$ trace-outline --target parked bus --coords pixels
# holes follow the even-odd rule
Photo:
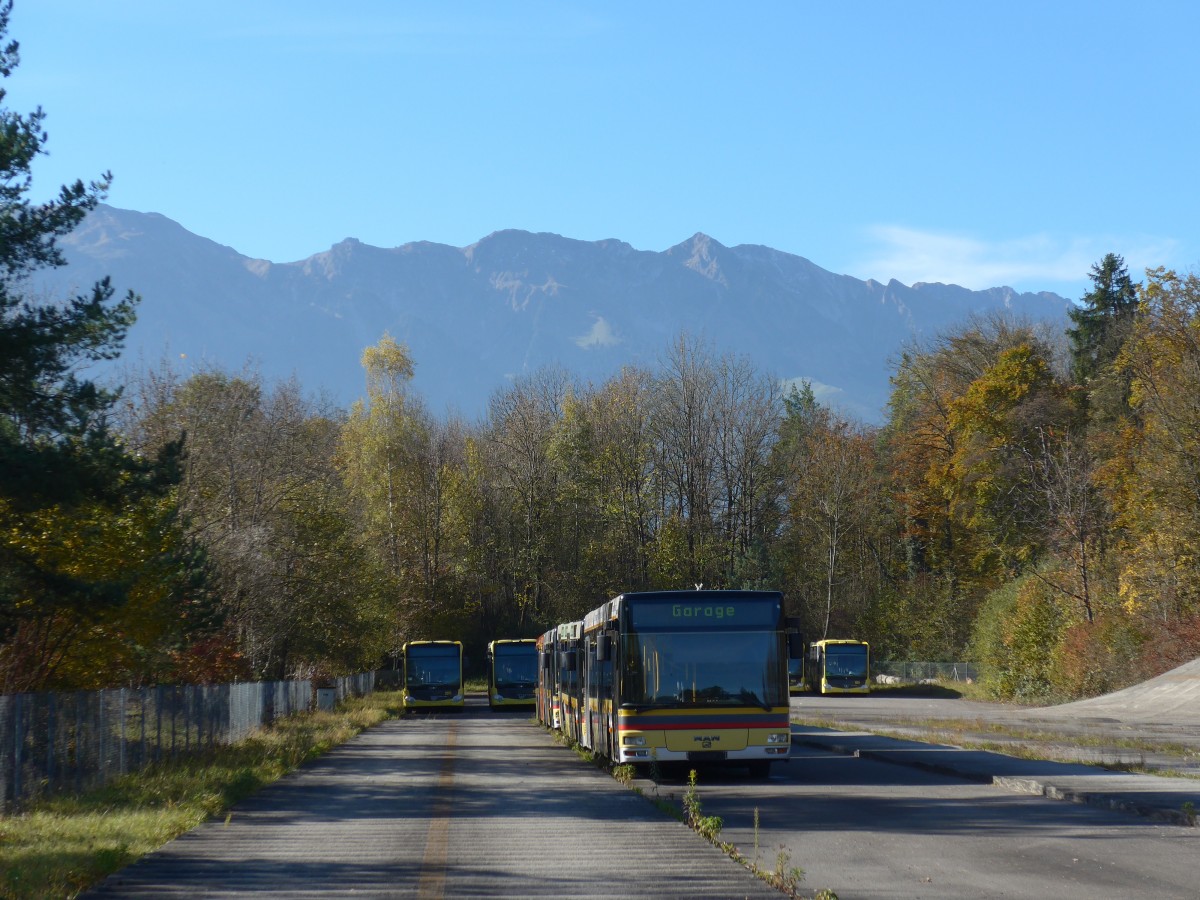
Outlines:
[[[797,659],[788,659],[788,666],[789,694],[801,694],[807,692],[809,688],[806,672],[805,659],[802,657]]]
[[[537,718],[542,724],[570,735],[576,730],[572,725],[568,725],[566,713],[571,709],[570,694],[577,682],[575,650],[577,646],[581,623],[571,622],[558,625],[550,629],[537,639],[538,659],[538,681],[535,693]]]
[[[582,621],[575,621],[558,625],[556,643],[558,659],[556,668],[557,678],[558,702],[560,710],[560,729],[567,738],[574,742],[580,742],[581,705],[579,659],[578,650],[582,633]]]
[[[406,710],[434,708],[461,709],[465,704],[465,694],[462,661],[462,644],[458,641],[435,640],[431,641],[412,641],[403,646],[403,705]]]
[[[552,628],[539,637],[536,642],[538,657],[538,678],[535,690],[535,715],[541,724],[554,729],[559,728],[559,712],[556,702],[553,665],[555,654],[555,646],[556,628]]]
[[[791,640],[780,593],[763,591],[696,591],[627,593],[614,598],[586,615],[580,632],[558,630],[559,669],[578,674],[564,714],[564,733],[574,728],[579,743],[617,763],[727,763],[747,766],[755,776],[767,777],[772,762],[787,759],[790,748],[788,657],[803,654],[798,634]],[[578,711],[572,724],[570,709]]]
[[[487,648],[488,698],[490,708],[533,708],[535,704],[535,692],[538,676],[538,648],[536,639],[503,639],[490,642]]]
[[[821,694],[865,694],[870,692],[870,660],[869,645],[865,642],[854,640],[831,640],[815,641],[809,648],[807,660],[807,680],[812,691]]]

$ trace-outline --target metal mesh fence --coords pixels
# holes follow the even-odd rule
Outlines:
[[[975,682],[978,678],[978,669],[974,664],[961,662],[889,661],[871,661],[872,673],[878,681],[880,676],[897,679],[901,683],[918,683],[928,681],[942,682],[951,681]]]
[[[81,792],[158,761],[245,739],[268,723],[314,708],[315,692],[311,680],[296,680],[197,686],[161,686],[137,689],[117,689],[89,692],[0,695],[0,813],[11,812],[33,797],[55,792]],[[360,696],[374,691],[374,672],[339,678],[332,686],[338,701],[350,696]]]

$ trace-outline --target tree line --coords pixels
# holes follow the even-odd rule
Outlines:
[[[0,107],[0,689],[6,692],[168,682],[334,675],[389,664],[406,639],[457,636],[479,655],[491,638],[533,636],[623,591],[693,587],[780,589],[809,636],[870,639],[879,658],[976,660],[996,696],[1029,699],[1081,696],[1112,689],[1200,654],[1200,285],[1195,276],[1154,269],[1136,284],[1116,253],[1099,260],[1064,332],[999,315],[970,319],[897,355],[885,424],[864,425],[819,402],[808,384],[786,385],[748,360],[681,332],[654,366],[626,369],[600,383],[584,383],[565,370],[546,367],[498,388],[478,422],[431,412],[411,387],[416,359],[387,334],[363,353],[365,396],[348,410],[312,396],[297,382],[268,383],[254,370],[181,372],[169,364],[126,374],[118,391],[86,379],[86,363],[115,357],[140,301],[102,282],[79,298],[44,298],[29,289],[29,274],[64,262],[56,245],[105,194],[110,176],[65,187],[48,203],[29,201],[29,164],[43,149],[42,111],[22,116]],[[15,41],[0,51],[0,74],[7,76],[19,60]],[[6,34],[9,4],[0,7],[0,39]]]

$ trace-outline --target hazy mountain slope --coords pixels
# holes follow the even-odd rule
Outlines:
[[[627,364],[654,365],[681,330],[706,339],[719,351],[745,354],[782,379],[806,377],[821,385],[826,399],[865,419],[879,422],[888,392],[888,360],[911,336],[935,333],[969,314],[1004,307],[1033,318],[1063,320],[1067,302],[1054,294],[1018,294],[1005,287],[979,292],[948,285],[865,282],[825,271],[807,260],[761,246],[726,247],[701,233],[663,252],[639,251],[618,240],[586,242],[543,233],[501,230],[464,249],[420,241],[385,250],[349,239],[305,260],[281,264],[252,259],[193,234],[161,215],[137,213],[103,206],[62,244],[71,265],[41,277],[45,288],[62,294],[109,274],[120,291],[131,287],[144,297],[124,360],[154,362],[165,356],[237,369],[250,360],[271,378],[295,374],[309,391],[327,390],[344,404],[363,394],[360,352],[386,332],[409,345],[417,365],[415,386],[436,411],[450,404],[473,416],[507,379],[554,362],[588,379],[601,380]]]

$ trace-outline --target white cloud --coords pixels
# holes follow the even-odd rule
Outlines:
[[[1178,246],[1175,240],[1147,236],[1118,238],[1103,236],[1065,238],[1043,233],[991,242],[966,235],[923,231],[892,225],[880,225],[869,228],[868,233],[878,246],[873,255],[856,267],[861,276],[883,281],[894,278],[903,283],[930,282],[950,283],[977,290],[1000,286],[1019,286],[1035,290],[1040,282],[1084,282],[1092,266],[1108,252],[1122,255],[1134,280],[1139,280],[1146,266],[1171,265],[1171,256]]]
[[[825,405],[829,405],[842,397],[845,393],[844,389],[831,385],[826,384],[811,378],[803,376],[798,376],[781,380],[782,387],[785,392],[789,391],[792,387],[802,390],[805,382],[807,382],[812,391],[815,400]]]
[[[575,339],[575,343],[583,349],[613,346],[620,344],[621,340],[609,323],[602,317],[597,316],[590,331],[586,334]]]

